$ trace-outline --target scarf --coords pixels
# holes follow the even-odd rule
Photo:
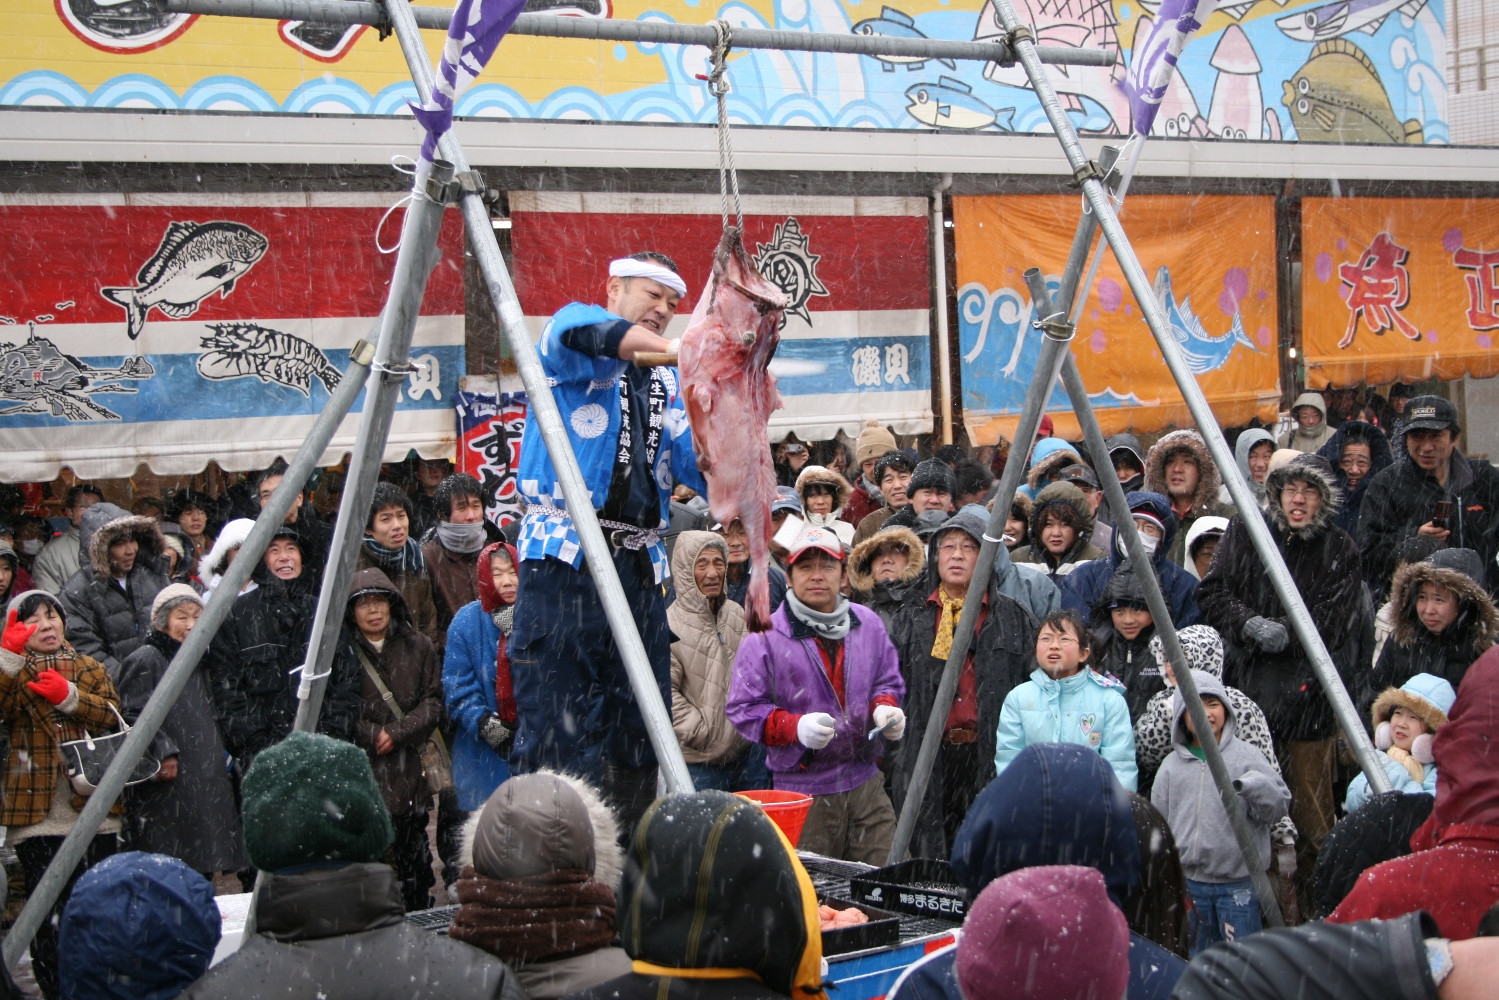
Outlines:
[[[1407,751],[1397,746],[1391,745],[1384,753],[1404,768],[1417,783],[1422,782],[1425,776],[1424,766]]]
[[[859,483],[864,489],[874,503],[875,508],[885,505],[885,500],[882,494],[876,485],[871,482],[868,477],[861,474],[859,478]]]
[[[491,614],[492,621],[503,636],[508,636],[512,632],[515,604],[503,605]]]
[[[508,658],[507,639],[513,628],[515,604],[501,606],[490,615],[501,635],[497,644],[495,682],[497,714],[502,721],[512,726],[518,718],[518,710],[514,696],[510,662]]]
[[[950,654],[956,625],[964,605],[964,598],[951,598],[939,586],[938,595],[942,605],[942,611],[937,624],[934,644],[930,652],[933,657],[945,661]]]
[[[436,538],[445,549],[456,553],[470,555],[478,553],[485,545],[487,537],[484,521],[471,524],[458,524],[440,520],[436,526]]]
[[[583,954],[609,946],[616,934],[616,904],[614,891],[579,868],[517,878],[495,879],[479,874],[472,866],[465,866],[456,887],[460,905],[449,928],[449,937],[476,946],[516,966]]]
[[[794,592],[788,590],[785,596],[785,601],[789,606],[792,614],[815,633],[820,638],[840,640],[847,635],[851,626],[851,617],[847,598],[839,593],[837,604],[832,612],[819,612],[808,607],[796,598]]]
[[[425,561],[418,543],[409,537],[400,549],[390,549],[377,542],[373,537],[366,535],[363,540],[365,550],[381,569],[400,575],[412,574],[417,575],[425,575],[426,571]]]

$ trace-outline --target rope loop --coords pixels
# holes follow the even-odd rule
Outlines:
[[[732,27],[727,20],[718,19],[712,22],[716,35],[710,62],[711,68],[707,78],[709,91],[716,99],[719,154],[719,168],[722,203],[722,221],[724,229],[728,229],[731,203],[739,230],[743,231],[743,213],[732,149],[726,99],[731,88],[726,73],[726,65],[733,39]]]

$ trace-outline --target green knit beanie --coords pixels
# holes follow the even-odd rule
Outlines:
[[[272,871],[325,861],[377,862],[394,840],[393,826],[365,752],[354,745],[322,735],[294,731],[281,742],[258,754],[242,784],[242,808],[245,843],[251,862],[259,869]]]

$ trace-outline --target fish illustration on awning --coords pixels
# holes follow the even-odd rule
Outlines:
[[[265,255],[270,244],[266,237],[248,225],[224,220],[207,222],[171,221],[155,253],[138,270],[135,286],[101,287],[100,295],[125,308],[129,339],[137,340],[153,307],[173,319],[183,319],[196,313],[202,301],[217,291],[224,298],[234,289],[235,283]]]
[[[1191,372],[1198,376],[1217,370],[1225,364],[1236,346],[1243,345],[1258,353],[1259,348],[1245,333],[1240,312],[1235,308],[1230,329],[1222,335],[1210,335],[1192,309],[1189,296],[1178,302],[1174,295],[1169,269],[1163,266],[1158,271],[1152,287],[1166,314],[1172,336],[1179,344]]]

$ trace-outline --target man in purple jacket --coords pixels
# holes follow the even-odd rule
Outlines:
[[[845,570],[843,545],[830,529],[819,527],[806,529],[788,550],[789,588],[784,604],[772,615],[772,630],[747,635],[738,649],[726,708],[729,719],[744,738],[768,746],[767,761],[774,787],[815,796],[798,847],[830,857],[883,865],[893,836],[896,818],[877,765],[886,741],[901,739],[906,719],[899,705],[905,692],[896,651],[875,611],[849,602],[841,591]]]

